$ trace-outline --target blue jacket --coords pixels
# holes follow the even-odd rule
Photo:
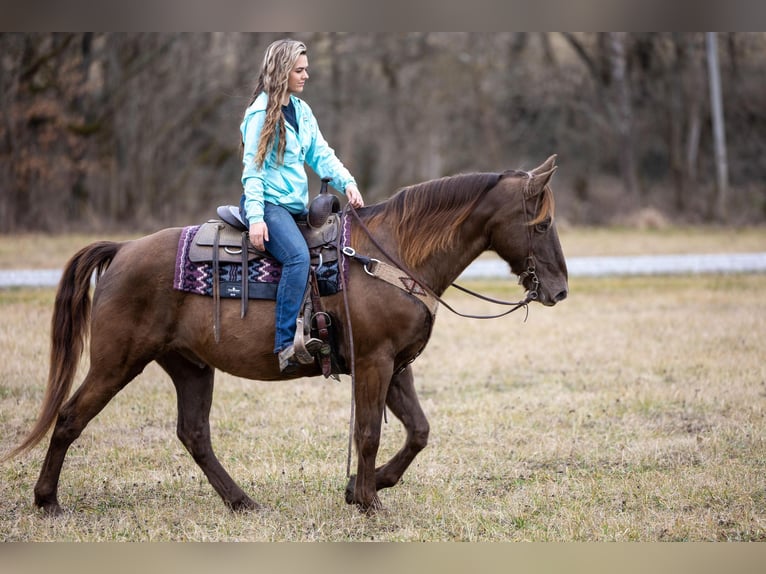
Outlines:
[[[254,161],[261,132],[266,117],[267,94],[263,91],[245,112],[240,128],[244,144],[242,181],[245,196],[244,207],[250,224],[263,221],[263,205],[265,201],[283,206],[292,213],[298,215],[306,212],[309,198],[308,181],[304,163],[308,164],[320,177],[329,177],[334,188],[343,192],[348,184],[356,184],[353,177],[337,157],[320,132],[317,122],[308,104],[291,94],[296,113],[296,122],[299,127],[298,132],[286,121],[286,144],[283,163],[278,165],[276,157],[276,145],[269,153],[261,169],[257,168]]]

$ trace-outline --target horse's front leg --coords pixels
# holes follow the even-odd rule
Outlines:
[[[356,375],[355,399],[356,419],[354,433],[358,460],[356,478],[352,480],[347,488],[352,489],[352,493],[347,492],[346,501],[350,504],[357,504],[363,512],[373,512],[383,508],[377,493],[375,462],[380,441],[383,410],[392,374],[391,362],[370,362],[365,366],[358,364]]]
[[[393,376],[388,390],[386,403],[391,411],[403,424],[407,433],[405,444],[387,463],[376,470],[375,475],[376,491],[396,485],[406,470],[420,451],[424,449],[427,444],[429,433],[429,424],[419,402],[414,385],[414,379],[411,366],[407,366],[404,370]],[[346,490],[346,501],[350,503],[354,501],[355,477],[351,477]]]

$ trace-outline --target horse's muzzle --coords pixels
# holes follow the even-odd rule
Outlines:
[[[553,306],[557,303],[567,298],[568,294],[568,289],[565,288],[560,291],[554,296],[550,296],[544,293],[540,294],[543,295],[538,299],[540,303],[546,306]]]

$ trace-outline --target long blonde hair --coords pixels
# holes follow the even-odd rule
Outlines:
[[[305,43],[290,39],[281,39],[270,44],[266,50],[261,69],[255,89],[248,107],[252,104],[261,92],[266,92],[268,99],[265,121],[260,136],[254,161],[258,168],[262,167],[268,154],[274,146],[278,130],[277,162],[283,163],[286,138],[285,123],[281,108],[281,103],[288,91],[288,81],[289,75],[299,57],[308,53]]]

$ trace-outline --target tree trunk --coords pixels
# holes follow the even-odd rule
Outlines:
[[[615,106],[614,121],[618,138],[620,167],[622,179],[628,196],[635,197],[638,191],[638,183],[633,140],[633,113],[629,80],[627,76],[626,55],[625,43],[626,39],[626,32],[614,32],[608,34],[609,54],[614,88]]]
[[[711,108],[715,153],[716,177],[716,191],[711,208],[711,216],[715,219],[722,221],[726,218],[726,204],[728,192],[728,175],[726,145],[718,56],[717,39],[716,33],[710,31],[706,36],[706,41],[711,101]]]

